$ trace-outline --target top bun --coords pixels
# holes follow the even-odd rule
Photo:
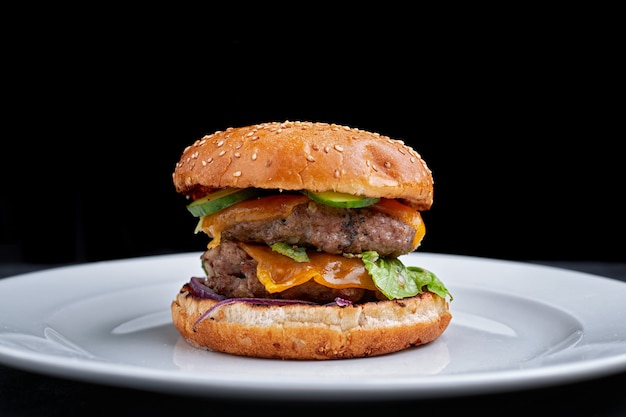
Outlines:
[[[289,190],[332,191],[370,197],[381,197],[400,200],[417,210],[429,210],[433,200],[433,178],[430,170],[417,152],[402,142],[379,134],[340,125],[316,122],[284,121],[228,129],[205,136],[186,148],[175,168],[173,179],[177,192],[187,195],[200,196],[212,190],[231,187],[238,188],[254,188]]]

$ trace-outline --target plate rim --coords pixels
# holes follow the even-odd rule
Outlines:
[[[270,387],[257,386],[253,383],[240,385],[242,381],[233,381],[233,387],[227,381],[189,373],[178,373],[156,368],[143,368],[130,364],[119,364],[107,365],[82,359],[70,359],[43,352],[33,352],[2,345],[0,340],[0,364],[35,372],[65,378],[170,393],[241,398],[240,397],[278,400],[331,399],[411,399],[483,393],[491,393],[580,381],[591,378],[612,375],[626,370],[626,353],[588,360],[572,368],[571,364],[552,365],[545,368],[532,368],[514,372],[508,370],[483,374],[487,379],[478,384],[469,384],[477,379],[475,374],[443,375],[430,375],[426,385],[423,375],[401,380],[385,381],[385,389],[363,382],[334,391],[312,384],[296,384],[286,391],[287,395],[279,395]],[[526,269],[586,281],[591,280],[602,285],[615,285],[626,294],[626,283],[615,279],[589,273],[524,261],[515,261],[474,256],[424,252],[414,252],[403,257],[428,269],[428,262],[432,261],[481,265],[489,265],[502,268]],[[22,286],[28,281],[37,281],[51,274],[61,273],[65,270],[79,272],[95,268],[118,268],[132,265],[137,267],[157,261],[174,261],[187,262],[194,257],[199,258],[201,252],[185,252],[60,266],[37,271],[28,272],[0,279],[0,301],[3,287]],[[185,277],[180,276],[160,280],[181,286]],[[10,324],[0,317],[0,334],[7,332],[2,329],[10,329]],[[118,281],[112,286],[134,285]],[[457,280],[442,279],[446,285]]]

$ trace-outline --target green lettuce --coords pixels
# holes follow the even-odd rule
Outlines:
[[[411,297],[423,292],[423,287],[443,298],[449,296],[451,302],[453,298],[443,283],[434,273],[419,267],[411,266],[407,267],[398,258],[386,258],[380,257],[378,253],[374,251],[367,251],[362,253],[361,257],[367,270],[371,276],[376,287],[389,299],[397,299]]]
[[[285,256],[287,256],[297,262],[309,262],[310,260],[308,256],[304,247],[298,247],[287,244],[282,242],[279,242],[271,245],[271,249],[276,252]]]

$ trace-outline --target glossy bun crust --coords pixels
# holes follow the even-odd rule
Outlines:
[[[244,127],[230,128],[203,137],[185,149],[173,172],[173,181],[177,192],[194,197],[199,197],[215,189],[231,187],[240,188],[254,187],[268,189],[324,191],[335,191],[349,194],[398,199],[417,210],[422,211],[430,208],[433,200],[433,178],[430,170],[417,152],[400,141],[376,133],[334,124],[307,122],[288,121],[267,123]]]
[[[171,305],[173,323],[185,340],[194,347],[237,355],[264,358],[306,360],[342,359],[376,356],[403,350],[433,341],[445,331],[451,319],[447,300],[428,292],[406,299],[372,302],[344,307],[300,304],[281,306],[264,306],[238,302],[218,307],[205,318],[193,326],[201,315],[214,305],[217,301],[195,297],[188,292],[186,283]]]

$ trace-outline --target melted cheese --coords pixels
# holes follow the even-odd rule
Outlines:
[[[297,262],[286,256],[273,252],[269,246],[240,243],[241,247],[257,262],[257,277],[270,293],[280,292],[313,279],[319,284],[333,288],[363,288],[373,290],[377,289],[359,257],[350,259],[340,255],[333,255],[321,252],[309,251],[310,262]],[[257,199],[247,200],[208,216],[202,218],[199,225],[204,232],[213,238],[207,248],[213,248],[219,245],[222,231],[240,222],[263,221],[287,217],[292,213],[295,206],[308,202],[309,197],[290,194],[279,194]],[[413,249],[417,248],[425,234],[425,227],[419,212],[394,200],[384,198],[370,208],[400,218],[416,230],[413,242]]]
[[[381,201],[370,207],[382,212],[399,218],[409,225],[413,227],[416,231],[412,244],[413,245],[412,250],[417,248],[425,235],[425,226],[422,218],[420,212],[417,211],[407,206],[402,204],[396,200],[381,198]]]
[[[240,222],[265,221],[289,216],[295,206],[309,201],[308,197],[301,195],[279,194],[257,199],[247,200],[202,218],[201,223],[202,230],[214,239],[208,244],[208,248],[213,248],[218,246],[221,240],[221,232],[226,229]]]
[[[238,244],[257,262],[257,277],[270,293],[280,292],[313,279],[319,284],[333,288],[362,288],[374,290],[376,288],[362,261],[358,258],[347,258],[343,256],[311,251],[309,253],[310,262],[297,262],[286,256],[276,253],[269,246],[242,243]]]

